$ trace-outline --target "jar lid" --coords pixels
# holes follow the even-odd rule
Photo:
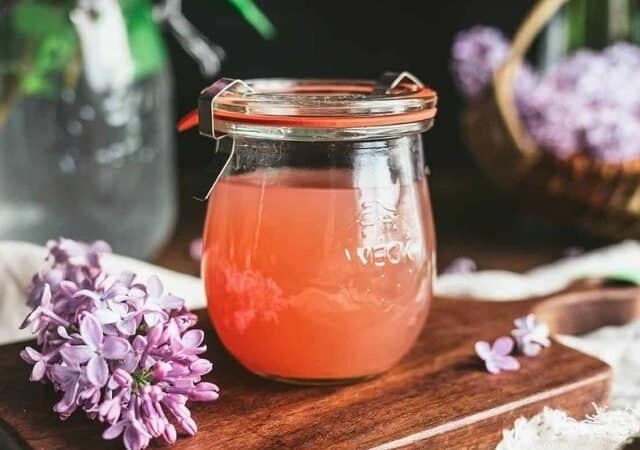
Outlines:
[[[421,132],[430,128],[436,113],[437,94],[408,72],[398,73],[386,73],[379,81],[363,80],[324,80],[260,79],[245,81],[226,79],[221,79],[201,92],[198,110],[185,117],[177,127],[182,131],[197,125],[201,134],[216,138],[225,135],[241,135],[257,137],[299,140],[316,139],[358,139],[371,136]]]

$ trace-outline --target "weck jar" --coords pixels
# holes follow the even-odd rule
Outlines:
[[[218,153],[230,159],[210,195],[204,234],[203,274],[211,320],[223,344],[238,361],[252,372],[269,378],[298,383],[336,383],[362,379],[381,373],[393,366],[410,348],[423,328],[430,304],[435,266],[435,240],[420,134],[431,127],[436,110],[436,94],[409,74],[386,75],[379,81],[257,80],[246,83],[223,79],[201,94],[198,123],[201,133],[218,139]]]

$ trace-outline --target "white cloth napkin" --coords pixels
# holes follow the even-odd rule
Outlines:
[[[0,345],[8,343],[31,339],[32,335],[28,329],[24,330],[17,329],[30,310],[26,306],[26,297],[25,292],[30,283],[32,276],[44,266],[47,250],[42,247],[24,242],[0,241]],[[185,299],[188,307],[194,309],[204,307],[206,303],[202,284],[199,278],[165,269],[127,257],[116,255],[104,255],[103,260],[103,265],[107,271],[116,274],[124,270],[132,271],[145,280],[152,275],[158,275],[162,281],[166,290]]]
[[[634,241],[626,241],[578,256],[565,258],[548,265],[543,266],[521,274],[505,271],[492,270],[461,274],[451,274],[441,275],[436,282],[435,289],[437,294],[443,296],[465,296],[495,300],[509,300],[552,293],[561,289],[577,278],[592,277],[622,273],[640,273],[640,242]]]
[[[614,371],[614,379],[612,387],[611,410],[594,409],[594,415],[584,421],[576,421],[561,411],[546,409],[531,419],[519,418],[511,430],[505,430],[497,450],[535,450],[542,449],[565,450],[618,450],[630,437],[640,435],[640,350],[640,320],[620,327],[605,327],[583,336],[556,336],[562,343],[599,358],[611,365]],[[636,274],[640,272],[640,242],[627,241],[622,243],[576,257],[567,258],[522,274],[503,271],[484,271],[462,274],[447,274],[440,276],[436,283],[436,293],[441,296],[466,296],[497,301],[510,300],[548,294],[561,289],[575,279],[590,276],[608,276],[616,274]]]

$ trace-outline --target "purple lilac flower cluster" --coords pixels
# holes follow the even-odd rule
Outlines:
[[[492,81],[495,72],[502,65],[509,53],[510,43],[504,34],[494,28],[483,26],[476,26],[460,32],[455,36],[452,52],[452,70],[457,87],[467,100],[476,101],[485,98]],[[524,65],[517,74],[514,86],[519,103],[519,95],[529,91],[537,85],[538,81],[537,75],[529,65]]]
[[[542,74],[534,74],[527,65],[522,69],[514,87],[518,106],[523,121],[529,133],[542,148],[559,157],[566,158],[581,152],[606,163],[619,163],[640,158],[640,76],[640,48],[631,44],[619,42],[600,52],[582,49]],[[458,87],[469,101],[481,100],[489,88],[493,74],[507,56],[509,43],[504,36],[494,29],[486,27],[476,27],[458,34],[453,46],[453,71]]]
[[[452,50],[452,69],[455,81],[460,91],[469,99],[477,99],[485,93],[492,80],[493,74],[505,60],[509,51],[509,42],[504,34],[494,28],[482,26],[476,26],[470,29],[459,32],[455,37]]]
[[[89,418],[98,420],[108,425],[103,434],[104,439],[114,439],[121,435],[127,450],[145,449],[153,438],[161,438],[168,443],[176,442],[178,428],[190,435],[197,433],[197,426],[187,406],[188,401],[210,401],[218,398],[218,386],[201,379],[212,370],[212,362],[199,356],[206,351],[203,330],[192,329],[198,318],[187,310],[182,299],[164,292],[163,285],[157,277],[151,277],[146,284],[139,282],[134,273],[108,274],[101,266],[100,255],[111,250],[105,242],[86,244],[66,239],[48,243],[50,267],[36,274],[28,293],[28,304],[33,308],[21,327],[30,326],[36,337],[37,348],[25,347],[20,356],[32,366],[31,381],[51,382],[64,395],[52,408],[64,421],[77,409],[83,410]]]

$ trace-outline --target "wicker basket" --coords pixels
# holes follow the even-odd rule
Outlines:
[[[539,149],[523,127],[516,106],[512,87],[514,78],[522,63],[524,56],[541,29],[568,0],[540,0],[521,26],[514,39],[509,57],[494,77],[494,95],[487,101],[471,106],[464,116],[464,127],[473,153],[479,165],[494,182],[501,187],[515,192],[534,208],[542,212],[552,220],[575,226],[595,235],[618,239],[625,238],[640,238],[640,161],[620,165],[606,164],[581,155],[562,160]]]

